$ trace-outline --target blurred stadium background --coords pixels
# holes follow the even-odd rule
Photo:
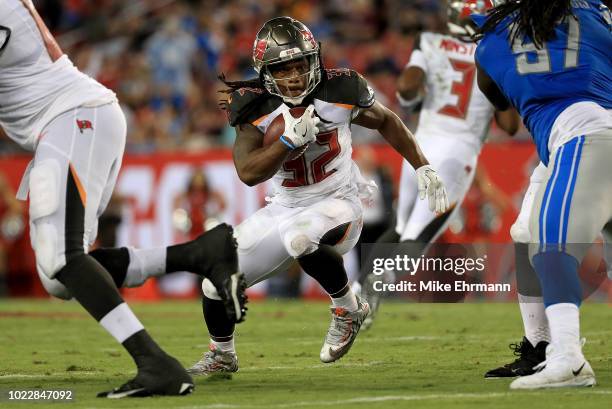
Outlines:
[[[100,221],[99,246],[162,246],[194,237],[221,220],[235,225],[262,206],[268,193],[268,184],[250,188],[242,184],[235,175],[230,151],[235,135],[217,104],[220,72],[230,79],[252,77],[251,51],[254,34],[269,17],[289,14],[308,25],[322,45],[324,65],[348,67],[363,73],[375,90],[377,98],[396,111],[413,130],[419,118],[402,112],[395,98],[395,80],[410,56],[415,35],[424,30],[440,31],[445,27],[445,3],[437,0],[231,0],[147,0],[126,2],[119,0],[37,0],[33,1],[65,51],[81,70],[117,92],[128,120],[128,139],[123,168],[112,203]],[[508,230],[518,211],[531,169],[538,163],[526,130],[510,141],[492,125],[489,142],[482,153],[476,181],[443,241],[510,242]],[[0,148],[0,294],[11,296],[46,296],[35,273],[34,257],[30,247],[26,206],[13,198],[29,156],[2,134]],[[382,189],[375,206],[366,213],[364,241],[374,241],[376,232],[392,222],[401,158],[384,143],[378,134],[355,127],[354,132],[354,155],[365,173],[374,178]],[[173,276],[127,292],[128,299],[158,299],[162,297],[195,297],[198,283],[191,274]],[[320,297],[319,287],[293,270],[287,276],[276,278],[253,289],[251,295]],[[350,272],[354,274],[359,263],[355,253],[346,256]]]

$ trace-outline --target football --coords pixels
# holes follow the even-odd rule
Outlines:
[[[263,146],[269,146],[280,138],[283,134],[285,127],[284,119],[282,114],[276,117],[270,124],[267,129],[263,140]],[[307,149],[307,145],[302,147],[297,148],[292,151],[288,159],[294,159],[300,156]],[[291,115],[295,118],[299,118],[304,112],[306,108],[304,107],[295,107],[290,109]]]

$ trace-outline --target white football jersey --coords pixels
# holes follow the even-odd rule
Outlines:
[[[286,161],[272,179],[277,199],[283,204],[289,206],[306,205],[311,201],[318,201],[317,197],[324,196],[343,188],[351,188],[353,178],[352,141],[349,123],[351,118],[352,108],[342,107],[315,99],[314,103],[316,112],[320,118],[331,122],[322,129],[317,136],[317,140],[309,145],[305,152],[298,158]],[[257,126],[264,133],[271,122],[284,111],[289,109],[288,105],[282,104]]]
[[[27,150],[35,150],[40,132],[53,118],[66,111],[81,106],[97,106],[116,101],[115,94],[94,80],[78,71],[67,56],[63,55],[54,61],[49,54],[41,33],[31,13],[20,0],[0,0],[0,124],[10,138]]]
[[[417,41],[412,56],[407,66],[418,66],[426,73],[426,94],[424,98],[416,135],[418,139],[441,136],[458,139],[473,145],[478,153],[487,135],[494,108],[479,89],[477,84],[474,57],[477,44],[465,42],[448,35],[424,32]]]
[[[367,197],[369,184],[362,177],[357,166],[352,159],[352,142],[350,122],[360,109],[370,107],[375,101],[373,92],[363,77],[354,71],[346,69],[328,69],[323,72],[324,79],[308,98],[304,105],[313,103],[316,115],[321,119],[320,131],[315,142],[310,143],[305,152],[298,158],[286,161],[272,178],[275,195],[272,201],[288,207],[299,207],[311,205],[325,196],[344,197],[363,193],[362,197]],[[230,124],[235,125],[246,122],[256,126],[264,135],[272,121],[290,108],[279,98],[265,93],[260,89],[243,88],[233,92],[230,107]],[[240,114],[246,110],[247,114]]]

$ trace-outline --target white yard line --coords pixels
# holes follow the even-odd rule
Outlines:
[[[14,374],[4,374],[0,375],[0,379],[9,379],[32,378],[41,378],[48,379],[50,376],[55,378],[60,377],[87,376],[93,376],[97,375],[100,376],[104,373],[97,371],[67,371],[65,372],[56,372],[48,374],[43,373],[37,374],[22,374],[18,373]]]
[[[344,363],[320,364],[301,366],[277,366],[255,367],[240,368],[238,372],[254,372],[264,370],[293,370],[314,369],[333,368],[331,367],[340,368],[365,367],[378,366],[386,364],[384,361],[371,361],[373,362],[361,363]]]
[[[401,342],[422,341],[429,341],[446,339],[456,339],[456,336],[402,336],[398,337],[359,337],[359,343]],[[322,344],[322,340],[304,340],[304,338],[288,338],[284,341],[289,344],[302,345],[315,345]],[[253,344],[262,345],[262,341],[243,341],[237,338],[236,343],[239,345],[251,345]],[[195,347],[208,349],[209,343],[203,344],[196,344]]]

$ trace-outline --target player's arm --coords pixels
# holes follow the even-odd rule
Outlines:
[[[263,148],[263,133],[253,125],[246,123],[235,126],[237,136],[233,149],[233,159],[237,173],[241,181],[249,186],[254,186],[269,179],[274,175],[291,152],[285,144],[279,140]]]
[[[504,111],[496,110],[494,116],[495,114],[495,119],[499,127],[511,136],[513,136],[518,131],[520,124],[521,119],[517,111],[513,108],[510,108]]]
[[[352,122],[367,128],[376,130],[388,141],[390,145],[406,159],[416,171],[419,196],[422,200],[428,196],[430,210],[440,214],[446,212],[449,206],[445,187],[434,169],[429,165],[414,136],[403,123],[398,116],[389,109],[375,100],[369,107],[361,109]]]
[[[417,66],[408,66],[401,73],[397,81],[397,95],[401,105],[406,108],[412,108],[418,104],[422,99],[424,86],[426,79],[426,75],[424,70]]]
[[[424,54],[421,50],[421,37],[419,34],[415,40],[415,45],[408,63],[398,78],[397,83],[397,96],[401,106],[406,109],[411,110],[415,109],[423,98],[426,81],[427,65],[427,60]]]
[[[479,88],[487,98],[495,107],[496,109],[501,111],[505,111],[511,108],[511,106],[509,102],[498,87],[497,85],[489,76],[480,66],[476,61],[477,71],[477,81]]]
[[[418,144],[414,136],[404,124],[399,117],[388,108],[376,101],[370,107],[361,109],[358,115],[354,118],[353,123],[370,129],[377,130],[389,144],[407,160],[411,165],[415,169],[429,164]]]
[[[43,39],[44,44],[51,59],[54,61],[58,60],[63,54],[62,50],[49,30],[38,13],[33,4],[32,0],[21,0],[24,6],[29,12],[34,20],[36,25],[40,32]]]

